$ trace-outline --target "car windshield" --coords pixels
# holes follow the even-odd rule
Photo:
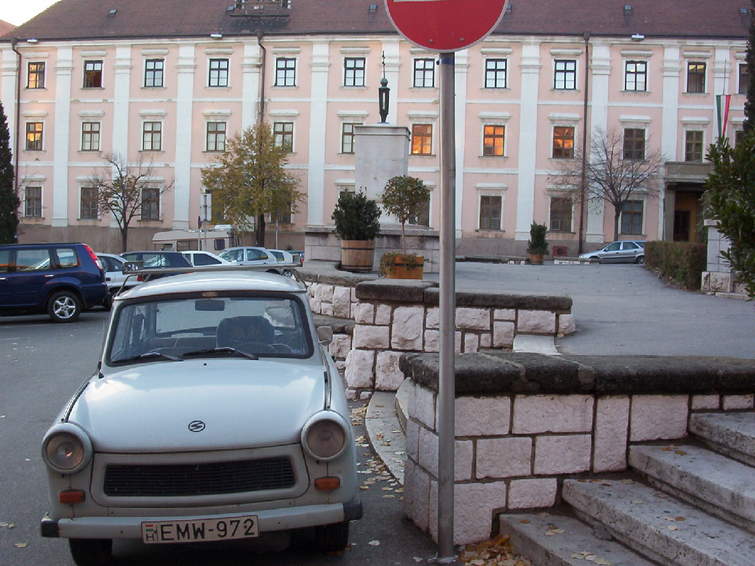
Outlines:
[[[299,300],[290,296],[235,296],[188,297],[136,302],[124,305],[117,313],[112,338],[107,354],[108,364],[139,363],[182,360],[191,358],[231,356],[252,359],[263,357],[304,358],[311,356],[312,344],[302,306]]]

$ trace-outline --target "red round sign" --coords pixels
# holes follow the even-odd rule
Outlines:
[[[406,39],[415,44],[434,51],[446,52],[459,50],[468,47],[487,36],[497,25],[503,14],[506,0],[386,0],[386,9],[395,27]]]

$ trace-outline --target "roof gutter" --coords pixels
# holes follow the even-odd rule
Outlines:
[[[14,156],[14,191],[17,197],[19,193],[19,176],[20,131],[20,101],[21,79],[21,63],[22,57],[16,46],[18,42],[18,38],[11,38],[11,49],[17,54],[17,67],[16,88],[15,107]]]

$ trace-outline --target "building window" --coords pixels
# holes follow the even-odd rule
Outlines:
[[[645,130],[641,128],[625,128],[624,131],[623,154],[623,159],[628,160],[634,160],[636,161],[645,159]]]
[[[98,215],[97,194],[97,189],[94,187],[82,187],[80,195],[80,219],[97,219]]]
[[[296,58],[288,58],[280,57],[276,59],[276,71],[275,86],[284,87],[292,87],[296,86]]]
[[[621,233],[628,235],[642,235],[643,206],[643,202],[639,200],[630,200],[624,202],[621,208]]]
[[[735,147],[736,147],[741,143],[743,142],[744,138],[744,130],[737,130],[735,133]]]
[[[361,125],[361,123],[342,123],[341,149],[341,153],[348,154],[353,154],[355,145],[355,134],[354,129],[356,125]]]
[[[430,199],[422,203],[416,215],[413,215],[408,218],[408,223],[423,226],[429,227],[430,223]]]
[[[225,151],[226,131],[226,122],[208,122],[206,132],[206,151],[211,152],[221,152]]]
[[[272,221],[278,224],[292,224],[292,203],[288,202],[290,203],[285,204],[282,209],[276,212],[272,216]]]
[[[156,188],[142,188],[141,215],[141,220],[149,220],[154,221],[160,219],[160,190]]]
[[[83,88],[100,88],[103,86],[102,75],[103,64],[101,60],[84,61],[84,75]]]
[[[432,155],[432,124],[414,124],[412,127],[412,134],[411,155]]]
[[[501,230],[501,222],[502,200],[502,196],[480,196],[480,206],[479,229],[482,230]]]
[[[365,58],[344,58],[344,86],[349,87],[361,87],[365,86]]]
[[[706,63],[702,62],[687,62],[687,93],[705,93]]]
[[[435,64],[435,60],[431,58],[414,59],[414,66],[413,87],[418,88],[434,88]]]
[[[505,126],[501,125],[484,125],[483,132],[483,156],[504,156]]]
[[[142,151],[161,151],[162,123],[160,122],[143,122],[143,138]]]
[[[274,139],[275,146],[284,148],[288,153],[293,152],[293,129],[294,125],[293,122],[274,122],[273,127]]]
[[[209,59],[209,72],[208,87],[227,87],[229,83],[229,60],[225,58],[221,59]]]
[[[647,63],[644,61],[625,61],[625,80],[624,91],[632,91],[643,92],[647,90]]]
[[[34,217],[38,218],[42,216],[42,188],[37,186],[35,187],[26,187],[24,193],[24,216],[29,217]]]
[[[45,62],[29,62],[27,69],[27,89],[41,89],[45,88]]]
[[[486,59],[485,66],[485,88],[507,88],[507,59]]]
[[[685,134],[685,161],[690,162],[698,162],[703,160],[703,131],[699,130],[688,130]]]
[[[99,151],[100,147],[100,122],[82,122],[81,139],[81,151]]]
[[[27,151],[43,151],[43,122],[26,122],[26,142],[25,147]]]
[[[550,200],[550,219],[549,230],[559,232],[571,232],[572,226],[572,201],[570,198],[558,197],[552,197]]]
[[[738,94],[746,95],[747,93],[750,78],[749,77],[749,68],[747,63],[740,63],[738,66]]]
[[[576,60],[555,60],[554,75],[554,89],[559,90],[576,90]]]
[[[555,126],[553,130],[553,150],[552,152],[553,158],[560,159],[572,159],[574,156],[574,142],[575,128],[572,126]]]
[[[164,87],[164,59],[147,59],[145,62],[144,87]]]

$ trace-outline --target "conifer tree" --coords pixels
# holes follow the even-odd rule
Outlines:
[[[14,171],[12,161],[12,155],[10,147],[10,137],[7,122],[2,103],[0,103],[0,244],[16,242],[18,221],[17,211],[20,203],[15,192],[14,181]]]

